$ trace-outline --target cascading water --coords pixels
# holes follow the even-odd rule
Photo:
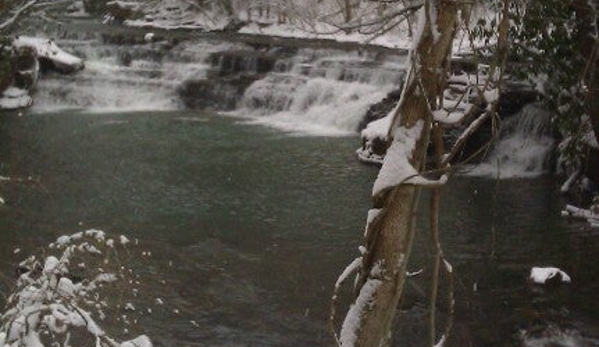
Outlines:
[[[45,76],[38,84],[33,111],[44,112],[63,109],[83,109],[90,112],[129,111],[150,110],[172,110],[181,108],[181,103],[177,94],[177,87],[186,79],[191,77],[200,78],[204,76],[209,66],[204,62],[211,52],[224,47],[213,44],[185,44],[169,49],[151,44],[142,44],[123,46],[103,43],[100,38],[90,38],[84,39],[58,40],[57,44],[67,50],[85,59],[85,69],[77,74],[67,76],[52,74]]]
[[[219,110],[235,110],[235,116],[249,117],[252,121],[288,131],[324,135],[354,134],[370,106],[384,99],[387,94],[401,85],[405,72],[405,55],[376,52],[349,52],[325,48],[313,49],[273,48],[269,49],[257,48],[241,43],[234,43],[198,38],[176,44],[166,41],[152,43],[114,44],[111,37],[107,38],[100,35],[71,33],[65,38],[55,41],[60,47],[85,59],[85,70],[72,75],[48,74],[41,79],[36,92],[33,110],[38,113],[69,109],[84,110],[88,112],[119,112],[153,110],[174,110],[187,108],[205,108]]]
[[[555,144],[555,140],[552,135],[551,118],[551,113],[535,104],[529,104],[516,114],[505,121],[502,125],[500,132],[500,138],[485,162],[470,168],[466,174],[474,176],[485,176],[497,178],[534,177],[550,170],[550,156]]]
[[[338,135],[353,133],[371,105],[381,100],[391,91],[400,85],[404,75],[404,69],[399,57],[397,63],[381,63],[371,58],[367,58],[357,55],[339,55],[319,56],[310,51],[302,51],[290,61],[277,64],[276,72],[271,73],[263,79],[255,82],[247,89],[240,103],[236,114],[252,117],[253,122],[268,125],[287,131],[315,134]]]

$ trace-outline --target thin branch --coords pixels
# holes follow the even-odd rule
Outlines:
[[[0,25],[0,31],[6,30],[9,27],[14,24],[18,17],[38,2],[38,0],[31,0],[20,8],[15,11],[13,16],[1,24]]]

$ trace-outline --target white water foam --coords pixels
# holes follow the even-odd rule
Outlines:
[[[465,175],[498,178],[502,179],[524,177],[535,177],[550,171],[550,156],[556,142],[551,133],[551,114],[533,103],[526,106],[517,114],[508,119],[502,126],[500,138],[486,161],[478,165],[471,166]]]
[[[399,84],[404,72],[401,67],[390,64],[379,65],[373,61],[358,57],[324,57],[310,64],[298,59],[287,73],[273,73],[263,79],[252,84],[246,91],[238,109],[234,114],[249,118],[251,123],[266,125],[291,133],[325,136],[342,136],[356,133],[357,128],[370,106],[380,101]]]
[[[36,113],[54,112],[60,110],[76,109],[92,113],[175,110],[182,108],[177,92],[177,87],[189,76],[204,77],[208,68],[203,62],[207,53],[201,52],[196,55],[198,63],[155,58],[156,52],[147,46],[131,46],[123,48],[109,45],[100,45],[94,46],[93,42],[83,43],[72,43],[71,49],[87,58],[84,70],[76,74],[66,76],[53,74],[49,74],[39,81],[32,111]]]

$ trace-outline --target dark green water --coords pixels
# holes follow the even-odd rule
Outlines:
[[[142,247],[154,253],[142,266],[141,303],[152,307],[156,298],[163,298],[169,308],[142,319],[141,328],[160,346],[332,346],[326,319],[331,288],[338,274],[357,253],[376,168],[359,164],[354,157],[357,138],[299,137],[209,114],[166,112],[126,114],[48,114],[0,119],[0,172],[4,175],[39,178],[40,184],[2,184],[0,194],[8,203],[0,209],[0,269],[9,277],[17,260],[61,235],[93,227],[139,239]],[[442,213],[443,240],[448,259],[453,262],[457,276],[458,309],[451,346],[503,346],[523,344],[518,331],[525,330],[549,336],[553,345],[567,345],[555,335],[566,332],[581,346],[597,346],[599,321],[598,288],[599,233],[558,217],[562,204],[554,178],[545,176],[532,179],[498,181],[457,177],[445,191]],[[426,288],[426,276],[415,280],[400,311],[398,346],[424,346],[426,329],[423,323],[426,299],[415,288]],[[560,266],[573,277],[573,285],[544,289],[530,286],[526,281],[531,266]],[[429,257],[423,245],[424,231],[415,246],[412,270],[422,267]],[[15,256],[12,251],[18,247],[24,250]]]

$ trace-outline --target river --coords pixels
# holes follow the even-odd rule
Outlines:
[[[36,253],[59,236],[93,228],[139,240],[130,252],[130,265],[139,276],[139,296],[114,299],[121,305],[104,324],[118,337],[125,337],[124,329],[147,333],[158,346],[334,346],[328,327],[329,299],[337,276],[358,254],[373,184],[378,168],[358,163],[354,153],[360,142],[355,131],[369,106],[399,87],[405,68],[405,54],[378,50],[359,51],[352,45],[290,40],[286,48],[263,38],[242,37],[235,40],[214,34],[189,39],[189,34],[166,33],[165,40],[151,45],[143,41],[144,32],[135,31],[137,44],[128,43],[130,32],[85,25],[56,31],[60,46],[85,58],[87,69],[73,76],[45,75],[37,87],[35,106],[22,116],[4,114],[0,119],[0,175],[32,179],[22,183],[0,182],[0,195],[7,203],[0,207],[0,289],[7,295],[17,262]],[[441,212],[442,239],[445,252],[455,271],[457,311],[450,346],[561,346],[574,347],[599,346],[599,231],[559,217],[563,205],[558,180],[536,164],[529,171],[527,163],[545,162],[536,156],[550,152],[545,140],[520,149],[527,136],[517,133],[494,155],[514,178],[498,180],[471,175],[454,177],[444,191]],[[426,339],[427,242],[425,193],[410,271],[426,270],[409,281],[396,328],[396,346],[423,346]],[[530,285],[527,278],[532,266],[558,266],[573,276],[571,285],[544,288]],[[124,326],[119,320],[128,301],[135,303],[140,320],[137,327]],[[216,110],[229,105],[228,113],[189,110],[189,103],[210,103]],[[443,327],[447,305],[441,299],[439,328]],[[183,102],[186,82],[193,81],[187,91],[192,100]],[[519,153],[517,162],[509,158],[515,147]],[[249,81],[240,94],[235,87]],[[133,257],[143,252],[152,256]]]
[[[358,254],[371,188],[378,169],[358,163],[353,154],[358,140],[355,136],[316,136],[291,134],[236,118],[203,112],[183,111],[110,113],[62,112],[3,117],[0,121],[1,172],[5,175],[39,178],[39,184],[2,184],[0,193],[7,203],[0,208],[0,270],[10,278],[16,262],[63,234],[94,228],[139,239],[139,247],[153,255],[131,265],[140,269],[140,297],[133,299],[138,307],[155,307],[153,315],[143,315],[139,328],[161,346],[331,346],[333,342],[328,331],[327,315],[332,286],[341,270]],[[445,188],[441,213],[443,245],[456,273],[458,306],[451,346],[599,346],[598,264],[599,232],[559,217],[562,205],[558,183],[550,174],[531,178],[500,180],[458,176]],[[400,313],[396,346],[422,346],[425,339],[426,298],[418,292],[426,288],[426,272],[413,280]],[[531,266],[556,265],[571,274],[574,283],[556,288],[535,287],[526,282]],[[419,270],[427,260],[425,206],[423,202],[419,234],[409,269]],[[167,303],[162,309],[155,306],[156,297]]]

